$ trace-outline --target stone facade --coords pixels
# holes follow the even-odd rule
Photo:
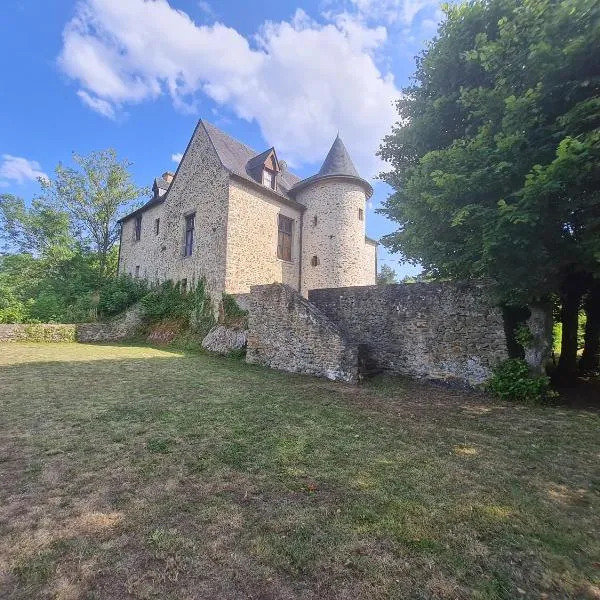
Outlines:
[[[373,258],[372,268],[367,267],[367,244],[365,240],[365,231],[366,193],[362,184],[355,181],[324,179],[303,188],[297,193],[297,200],[306,207],[303,227],[302,246],[302,284],[301,291],[305,296],[311,289],[375,284],[374,272],[375,262]]]
[[[410,284],[314,290],[309,293],[309,298],[340,330],[350,342],[360,346],[367,357],[386,371],[412,377],[464,382],[470,385],[477,385],[488,379],[494,367],[508,357],[506,340],[501,310],[488,302],[483,284],[431,283]],[[541,362],[542,352],[534,359]]]
[[[119,272],[135,274],[139,265],[139,276],[144,276],[151,282],[168,280],[181,281],[185,279],[189,287],[193,287],[201,277],[205,277],[210,290],[217,300],[225,289],[225,276],[227,217],[229,179],[203,126],[199,123],[182,159],[164,201],[139,213],[134,213],[123,221],[119,265]],[[195,213],[194,243],[191,256],[184,256],[185,240],[185,217]],[[135,214],[142,214],[142,234],[139,241],[135,240]],[[156,217],[160,219],[158,235],[153,231]]]
[[[252,287],[249,297],[244,298],[249,311],[246,362],[254,364],[258,364],[281,370],[308,374],[353,383],[358,379],[358,357],[356,347],[347,342],[337,327],[316,308],[292,288],[279,284]]]
[[[143,207],[123,219],[118,272],[142,277],[153,283],[167,280],[184,281],[190,289],[203,276],[217,305],[222,293],[249,293],[251,286],[276,282],[291,286],[305,295],[313,287],[375,284],[376,243],[365,240],[366,199],[372,190],[358,175],[352,165],[350,173],[318,175],[302,180],[280,167],[274,149],[258,154],[204,121],[200,121],[173,178],[160,179],[160,186],[155,185],[155,196]],[[278,258],[278,215],[293,219],[291,261]],[[343,168],[351,162],[338,137],[322,169]],[[194,243],[191,256],[184,256],[186,217],[195,213]],[[264,172],[274,169],[274,190],[260,178],[261,161],[264,155]],[[136,220],[141,217],[140,237],[136,239]]]
[[[302,212],[296,207],[285,205],[274,197],[269,196],[239,180],[231,180],[229,187],[229,203],[227,224],[227,251],[225,291],[232,294],[249,292],[251,286],[279,282],[298,289],[299,281],[300,247],[300,227]],[[291,261],[285,261],[277,257],[278,230],[278,214],[286,216],[293,220]]]

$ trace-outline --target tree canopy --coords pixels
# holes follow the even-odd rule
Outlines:
[[[422,265],[427,273],[446,277],[492,277],[498,284],[496,290],[500,301],[526,301],[558,291],[572,273],[600,276],[600,76],[600,6],[596,0],[479,0],[445,8],[446,18],[434,40],[419,58],[414,81],[398,102],[399,122],[384,140],[379,153],[393,168],[382,176],[395,190],[381,211],[399,224],[399,230],[383,239],[385,246]]]
[[[107,316],[120,311],[146,291],[144,282],[116,278],[119,234],[118,218],[133,209],[134,203],[145,191],[132,184],[128,161],[120,161],[112,149],[84,156],[74,155],[75,168],[59,164],[52,180],[41,180],[42,194],[30,202],[9,194],[0,195],[0,239],[3,251],[0,255],[0,322],[73,322],[93,320],[99,314]]]

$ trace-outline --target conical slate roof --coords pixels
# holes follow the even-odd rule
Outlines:
[[[361,178],[352,161],[346,148],[338,134],[321,167],[318,173],[307,178],[295,184],[290,191],[293,195],[299,190],[317,181],[327,178],[351,178],[355,180],[363,186],[368,199],[372,196],[373,190],[371,186],[368,182]]]
[[[355,177],[360,177],[350,157],[346,148],[338,134],[321,167],[318,174],[322,176],[333,175],[343,175]]]

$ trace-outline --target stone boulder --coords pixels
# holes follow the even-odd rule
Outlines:
[[[243,330],[229,328],[223,325],[217,325],[211,329],[202,342],[202,347],[206,350],[219,354],[226,355],[234,351],[245,348],[247,343],[246,332]]]

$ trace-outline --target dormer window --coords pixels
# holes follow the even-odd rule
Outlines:
[[[276,183],[275,172],[270,170],[271,169],[264,168],[263,171],[262,181],[263,185],[267,186],[274,190],[276,189],[275,185]]]

